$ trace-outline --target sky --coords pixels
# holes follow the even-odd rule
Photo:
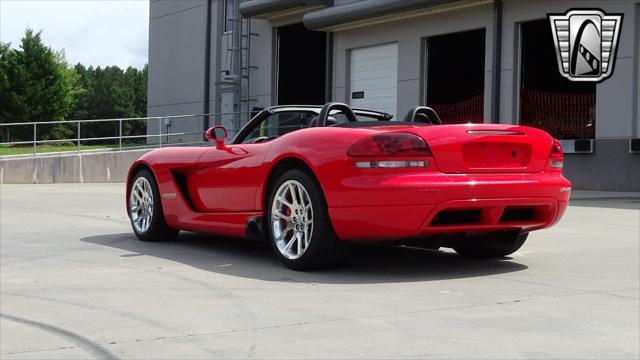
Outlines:
[[[115,65],[125,68],[129,66],[140,68],[148,61],[148,36],[149,0],[0,0],[0,41],[5,43],[10,42],[12,47],[18,47],[27,26],[36,31],[42,30],[43,43],[55,50],[64,50],[68,63],[74,65],[79,62],[87,66],[106,66]]]

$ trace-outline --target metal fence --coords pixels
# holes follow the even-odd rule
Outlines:
[[[63,144],[75,146],[75,152],[91,151],[96,149],[85,150],[82,146],[91,144],[104,145],[104,149],[120,150],[138,148],[148,148],[168,146],[202,145],[206,143],[204,136],[204,124],[225,125],[231,139],[251,117],[251,113],[245,112],[229,112],[227,113],[197,114],[187,115],[156,117],[78,120],[48,121],[13,123],[0,123],[0,148],[21,147],[32,147],[30,154],[34,156],[38,155],[38,146],[46,144]],[[52,135],[51,128],[59,124],[65,133],[76,133],[73,137],[66,136],[58,138]],[[110,136],[82,136],[88,133],[103,132],[112,132]],[[22,135],[18,140],[12,141],[12,133],[18,133]],[[31,133],[31,139],[24,139],[27,132]],[[73,149],[61,147],[61,151],[67,152]],[[136,124],[139,128],[137,133],[133,129]],[[131,123],[128,130],[124,129]]]

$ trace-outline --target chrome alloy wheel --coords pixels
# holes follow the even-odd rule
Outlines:
[[[299,182],[295,180],[288,180],[281,185],[277,190],[272,202],[271,211],[272,235],[279,251],[283,256],[289,259],[297,259],[303,255],[308,248],[311,239],[313,228],[313,209],[309,195],[303,185]]]
[[[143,234],[149,229],[153,215],[153,194],[152,189],[147,179],[141,176],[135,180],[131,190],[129,205],[131,220],[136,232]]]

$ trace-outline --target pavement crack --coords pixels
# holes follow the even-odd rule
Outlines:
[[[520,283],[525,284],[535,285],[549,287],[551,288],[567,290],[572,291],[588,291],[590,292],[592,290],[579,289],[562,286],[556,285],[537,282],[525,280],[512,279],[503,277],[495,276],[493,277],[496,279]]]
[[[40,213],[45,214],[48,216],[52,215],[56,215],[76,217],[86,218],[90,219],[107,221],[112,222],[120,223],[124,223],[128,224],[130,222],[126,218],[110,217],[106,216],[81,214],[68,212],[53,211],[49,211],[45,212],[34,209],[30,209],[29,212],[31,214],[36,213]]]
[[[582,292],[592,294],[597,294],[606,295],[637,300],[640,299],[623,295],[613,294],[611,293],[614,292],[633,290],[640,289],[638,288],[629,288],[609,290],[601,290],[583,289],[579,289],[562,286],[531,281],[514,279],[499,277],[493,277],[501,280],[516,282],[526,284],[542,286],[559,289]]]
[[[42,352],[51,351],[66,350],[78,348],[75,346],[61,346],[63,347],[49,348],[33,350],[28,350],[18,351],[12,352],[2,353],[2,355],[9,355],[24,354],[28,354]]]
[[[588,292],[578,292],[575,293],[528,298],[523,298],[511,300],[480,304],[466,305],[426,309],[412,311],[376,314],[325,320],[319,321],[303,321],[284,324],[278,324],[259,327],[232,329],[172,336],[163,336],[154,338],[142,339],[128,340],[117,342],[112,342],[104,345],[124,344],[128,343],[152,341],[157,341],[204,336],[212,336],[241,333],[284,328],[291,328],[301,326],[316,325],[341,322],[346,321],[354,321],[379,318],[409,315],[433,312],[455,310],[473,308],[490,306],[514,304],[524,302],[580,295],[582,295]]]

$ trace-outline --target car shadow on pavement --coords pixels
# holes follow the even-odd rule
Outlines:
[[[356,248],[347,264],[333,269],[310,272],[300,272],[287,269],[278,260],[267,243],[241,239],[219,238],[209,235],[182,232],[177,240],[168,242],[142,242],[130,233],[99,235],[82,238],[81,241],[110,247],[122,250],[127,253],[112,256],[136,258],[141,255],[151,256],[177,262],[206,271],[227,275],[270,281],[317,283],[351,284],[364,283],[385,283],[442,280],[475,277],[521,271],[528,267],[509,258],[501,259],[469,259],[450,252],[401,247],[363,246]]]

